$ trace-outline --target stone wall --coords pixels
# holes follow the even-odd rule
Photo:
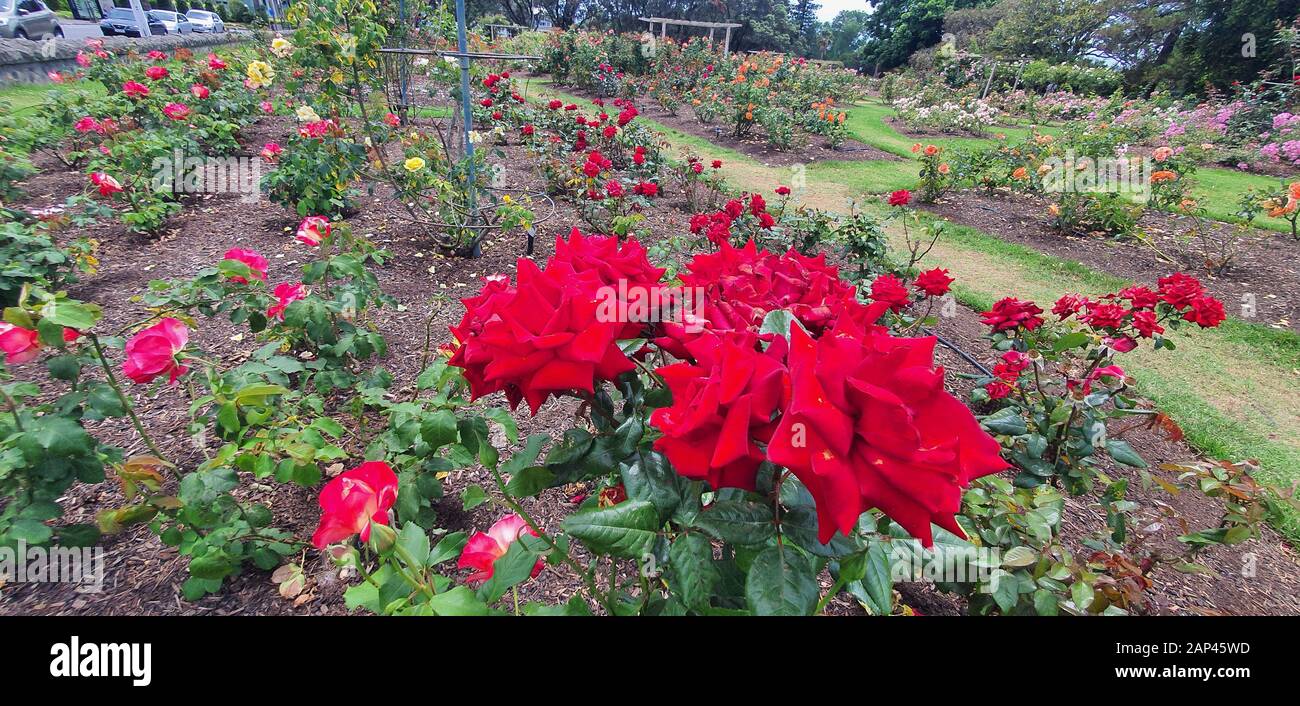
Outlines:
[[[48,74],[55,71],[65,74],[72,74],[79,68],[75,62],[76,54],[85,48],[85,39],[70,40],[56,39],[34,41],[21,39],[0,39],[0,85],[46,83],[50,81]],[[102,38],[105,51],[116,54],[124,54],[132,49],[141,54],[157,49],[170,52],[182,46],[197,51],[211,47],[249,41],[255,36],[251,31],[229,29],[224,33],[156,36],[144,39],[117,36]]]

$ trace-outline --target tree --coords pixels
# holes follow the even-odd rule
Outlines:
[[[1129,0],[1003,0],[999,4],[1004,15],[988,36],[989,48],[1004,55],[1046,59],[1058,63],[1069,62],[1098,53],[1096,43],[1102,29],[1116,15],[1118,4]]]
[[[949,11],[988,4],[990,0],[881,0],[872,4],[873,11],[867,24],[869,38],[864,45],[858,62],[863,68],[873,71],[890,69],[904,64],[914,51],[938,43],[942,36],[944,17]]]
[[[829,43],[826,57],[834,60],[848,61],[860,51],[867,37],[867,24],[869,20],[869,13],[858,10],[847,10],[839,13],[828,25]]]

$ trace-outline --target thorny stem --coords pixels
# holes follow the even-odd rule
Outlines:
[[[4,390],[0,388],[0,395],[5,400],[6,404],[14,419],[15,426],[19,432],[25,431],[18,410],[16,401]]]
[[[180,473],[175,470],[175,465],[168,461],[165,456],[145,430],[130,401],[123,391],[106,357],[97,335],[90,333],[85,334],[90,340],[95,351],[97,359],[106,376],[106,381],[116,393],[135,429],[151,452],[168,466],[179,479]]]
[[[576,572],[581,579],[593,598],[599,600],[609,608],[611,598],[606,595],[602,601],[599,588],[583,566],[576,561],[566,550],[558,545],[538,524],[514,497],[509,494],[499,470],[494,465],[491,470],[496,486],[513,512],[521,517],[525,522],[550,549],[559,553],[562,561]]]

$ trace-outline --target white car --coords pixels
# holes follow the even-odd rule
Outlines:
[[[196,9],[190,9],[184,14],[193,27],[193,32],[206,33],[221,33],[225,32],[224,23],[220,16],[215,13]]]
[[[194,28],[185,15],[181,15],[173,11],[159,10],[152,10],[147,13],[151,19],[155,19],[161,23],[166,29],[168,34],[185,34],[194,32]]]

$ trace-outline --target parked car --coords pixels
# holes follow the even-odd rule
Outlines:
[[[141,36],[132,8],[115,8],[111,9],[106,17],[100,23],[101,32],[106,36],[124,35],[125,36]],[[146,13],[150,33],[154,35],[166,35],[168,31],[163,22]]]
[[[225,32],[225,28],[224,23],[220,16],[215,13],[202,10],[190,9],[185,15],[193,26],[193,31],[201,33],[221,33]]]
[[[160,10],[152,10],[148,13],[151,19],[158,19],[166,28],[169,33],[186,34],[194,32],[193,26],[185,16],[172,11]]]
[[[36,40],[51,37],[63,37],[64,33],[54,12],[40,0],[0,0],[0,38],[12,38]]]

